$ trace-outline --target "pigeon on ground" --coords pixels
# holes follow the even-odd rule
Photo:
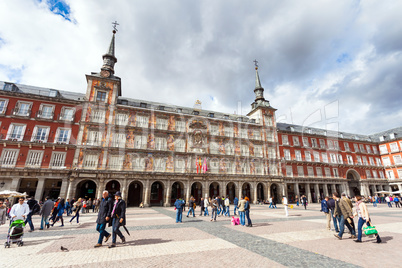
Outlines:
[[[61,245],[61,250],[64,251],[68,252],[69,250],[66,248],[62,246]]]

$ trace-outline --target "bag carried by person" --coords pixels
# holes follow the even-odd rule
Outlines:
[[[375,235],[378,234],[378,230],[377,232],[376,227],[371,225],[371,221],[370,224],[370,226],[363,227],[364,234],[367,236],[371,235]]]

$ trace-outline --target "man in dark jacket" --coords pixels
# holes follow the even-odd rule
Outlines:
[[[236,210],[238,210],[238,203],[239,201],[237,197],[235,197],[233,202],[234,206],[234,215],[238,215],[236,213]]]
[[[331,198],[327,203],[329,209],[331,214],[335,230],[335,232],[339,233],[339,229],[338,226],[337,221],[334,215],[335,205],[335,199],[333,198]]]
[[[25,224],[28,223],[30,227],[29,233],[30,232],[34,231],[34,226],[32,221],[32,217],[34,213],[37,213],[40,209],[36,211],[33,209],[35,208],[39,205],[37,201],[35,200],[33,196],[27,201],[27,205],[29,206],[29,215],[28,213],[27,217],[25,221]]]
[[[200,203],[199,204],[201,208],[200,215],[201,217],[204,211],[204,198],[201,197]]]
[[[40,213],[41,217],[42,215],[41,221],[41,225],[40,230],[44,230],[44,226],[45,224],[48,229],[49,227],[49,216],[51,213],[54,206],[54,202],[48,197],[46,197],[45,200],[44,205],[43,203]]]
[[[116,241],[117,235],[119,236],[122,241],[123,245],[126,241],[125,238],[119,229],[121,225],[123,227],[126,223],[126,204],[124,200],[122,200],[121,196],[121,192],[117,191],[115,195],[115,201],[113,206],[111,215],[112,221],[112,244],[108,247],[111,248],[116,247]],[[110,222],[109,225],[110,227]]]
[[[331,224],[331,215],[329,210],[328,203],[329,198],[327,195],[324,200],[321,201],[321,211],[326,215],[327,229],[328,230],[330,230]]]
[[[109,195],[108,191],[104,190],[102,195],[103,197],[101,201],[100,202],[98,215],[96,223],[97,223],[96,230],[100,233],[99,236],[98,243],[94,246],[95,248],[100,247],[102,246],[102,242],[104,237],[105,237],[105,244],[111,236],[112,235],[105,230],[106,226],[106,225],[110,220],[112,209],[112,202],[108,200],[108,195]]]

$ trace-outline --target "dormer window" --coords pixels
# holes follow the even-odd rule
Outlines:
[[[107,92],[101,91],[97,91],[96,100],[98,102],[105,102],[107,97]]]
[[[210,113],[209,112],[208,117],[213,118],[214,118],[214,113]]]
[[[177,113],[182,113],[182,108],[177,108],[176,112],[177,110]]]
[[[121,100],[121,104],[124,105],[128,105],[128,100]]]
[[[380,136],[379,139],[380,141],[384,141],[384,136]]]
[[[224,114],[223,119],[229,119],[229,115],[225,115]]]
[[[193,111],[193,115],[199,115],[199,111]]]
[[[165,110],[165,106],[159,106],[159,110],[165,111],[163,110]]]
[[[147,108],[147,103],[140,103],[140,107],[143,108]]]
[[[58,96],[58,92],[59,91],[55,90],[50,89],[49,92],[49,97],[57,97]]]
[[[394,139],[395,139],[395,133],[390,133],[389,135],[391,140]]]

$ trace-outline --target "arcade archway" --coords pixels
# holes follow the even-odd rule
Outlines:
[[[360,176],[358,172],[352,169],[347,171],[346,176],[348,182],[348,186],[351,194],[354,196],[359,195],[361,194],[360,189]],[[340,194],[341,194],[339,191],[337,192]]]
[[[227,184],[226,189],[226,195],[229,196],[229,200],[233,201],[236,196],[236,187],[235,183],[231,182]]]
[[[198,203],[201,199],[202,195],[202,184],[199,182],[194,182],[191,187],[191,197],[192,195],[197,203],[198,205]]]
[[[242,194],[244,197],[248,197],[250,199],[250,203],[254,201],[252,200],[251,195],[251,187],[249,183],[244,183],[242,186]]]
[[[77,201],[79,197],[80,198],[84,198],[86,199],[90,198],[93,199],[97,196],[96,195],[97,186],[95,182],[91,180],[84,180],[77,184],[75,197]]]
[[[139,206],[142,201],[143,191],[143,187],[142,183],[138,181],[133,181],[135,182],[130,183],[129,187],[127,203],[128,206]]]
[[[280,187],[275,183],[271,185],[270,189],[271,197],[276,203],[280,203],[281,202]]]
[[[158,181],[157,181],[152,184],[151,188],[150,205],[157,206],[163,206],[164,187],[162,183]]]
[[[110,194],[114,196],[117,191],[120,191],[120,184],[119,182],[115,180],[112,180],[108,182],[105,187],[105,191],[106,189],[109,193]]]
[[[216,196],[214,197],[219,196],[220,193],[219,184],[220,183],[214,182],[210,184],[209,189],[209,197],[214,198],[212,197]]]
[[[264,189],[264,185],[262,183],[258,183],[257,186],[257,200],[259,200],[261,202],[265,200]]]
[[[179,182],[174,182],[171,189],[171,195],[170,204],[173,205],[175,203],[176,199],[183,198],[184,196],[184,187],[183,183]]]

